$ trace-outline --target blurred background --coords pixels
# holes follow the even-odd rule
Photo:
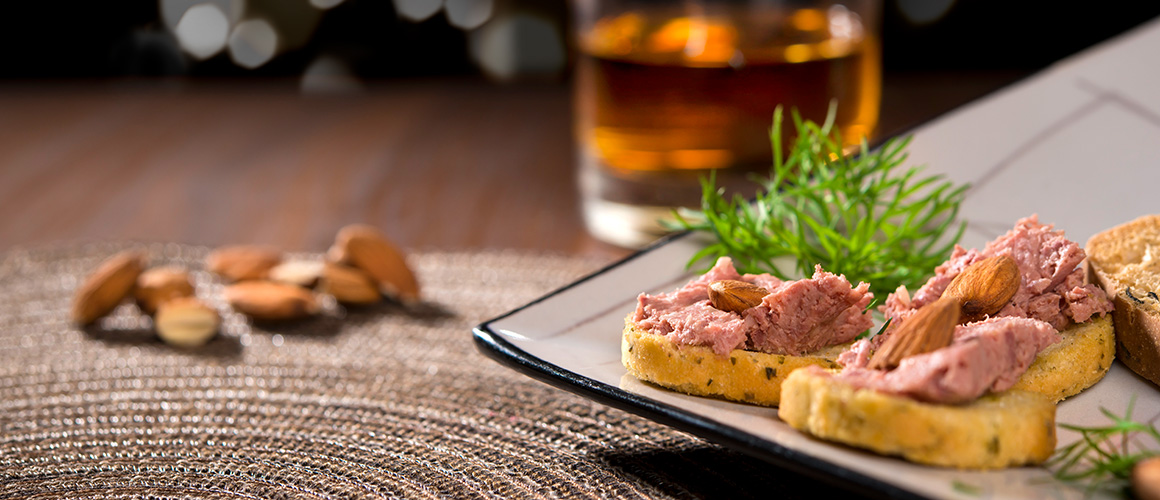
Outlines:
[[[481,77],[497,83],[528,79],[567,82],[569,53],[566,30],[569,7],[566,0],[121,0],[114,2],[7,2],[0,14],[0,78],[7,80],[165,78],[172,80],[211,78],[291,78],[309,91],[329,76],[335,90],[350,90],[366,82],[384,79],[447,77]],[[988,71],[1012,76],[1039,68],[1160,14],[1160,3],[1117,0],[1076,3],[987,0],[885,0],[883,15],[883,64],[887,78],[915,73]]]
[[[211,0],[13,1],[0,6],[0,211],[19,215],[0,219],[0,248],[78,239],[138,239],[213,245],[241,242],[268,243],[290,249],[325,250],[337,227],[357,220],[380,226],[404,247],[447,249],[511,248],[618,257],[627,251],[586,236],[576,186],[571,90],[576,51],[568,31],[572,2],[564,0]],[[1119,0],[1077,3],[987,0],[882,0],[882,101],[875,139],[891,135],[1026,76],[1072,54],[1160,15],[1160,3]]]

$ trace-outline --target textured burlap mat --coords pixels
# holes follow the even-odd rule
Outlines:
[[[177,245],[102,244],[18,250],[0,254],[0,498],[189,498],[357,498],[366,497],[471,498],[794,497],[797,492],[826,497],[830,488],[652,422],[566,393],[504,368],[476,352],[470,328],[597,268],[598,262],[510,253],[428,253],[411,256],[424,288],[425,305],[412,312],[391,304],[348,310],[329,303],[325,315],[309,321],[255,326],[220,302],[221,285],[200,267],[207,249]],[[204,348],[184,352],[155,339],[148,319],[126,304],[92,328],[79,329],[67,320],[74,288],[101,260],[126,247],[146,250],[155,264],[182,264],[194,270],[199,294],[223,311],[223,333]]]

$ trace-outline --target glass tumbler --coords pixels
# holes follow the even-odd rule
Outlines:
[[[771,130],[773,114],[778,106],[820,123],[835,102],[835,123],[847,144],[855,144],[872,133],[878,118],[881,87],[881,52],[878,34],[881,3],[877,0],[807,1],[778,0],[573,0],[573,38],[577,56],[574,86],[574,130],[577,147],[577,171],[586,226],[596,238],[625,247],[639,247],[666,233],[661,221],[671,218],[674,207],[699,207],[701,192],[700,179],[715,171],[718,185],[744,195],[753,185],[746,178],[750,173],[767,173],[772,163]],[[782,131],[792,133],[792,124],[785,123]]]

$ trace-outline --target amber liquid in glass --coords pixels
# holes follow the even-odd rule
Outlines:
[[[803,117],[822,122],[833,99],[837,103],[835,123],[847,143],[854,144],[870,134],[876,123],[880,96],[880,72],[878,40],[864,31],[857,17],[843,11],[802,10],[766,13],[777,20],[756,18],[749,12],[715,12],[693,17],[664,12],[631,12],[598,20],[590,31],[580,34],[575,99],[577,137],[583,172],[581,180],[585,198],[629,206],[697,206],[701,193],[696,179],[716,169],[723,184],[740,186],[745,173],[768,171],[772,161],[770,129],[775,108],[797,109]],[[784,128],[793,131],[788,119]],[[764,28],[777,23],[777,30]]]

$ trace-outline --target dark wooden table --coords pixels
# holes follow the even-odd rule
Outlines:
[[[0,253],[15,247],[82,241],[135,240],[216,245],[236,243],[272,244],[293,251],[325,251],[342,225],[363,221],[380,227],[403,248],[414,250],[512,249],[614,260],[632,252],[595,241],[583,228],[574,178],[569,89],[563,84],[500,86],[481,81],[381,82],[355,95],[304,97],[288,82],[214,82],[140,87],[100,82],[0,85],[0,229]],[[713,472],[689,487],[668,479],[705,463],[728,466],[748,459],[709,446],[686,452],[604,457],[611,466],[685,496],[699,495],[710,481],[714,492],[771,491],[769,484],[789,499],[834,493],[834,488],[774,467],[765,474],[745,474],[746,468]],[[887,81],[881,132],[891,134],[1011,80],[1014,75],[993,75],[940,82],[920,75]],[[260,340],[282,347],[281,333]],[[86,412],[49,402],[73,416]],[[409,381],[399,372],[386,379]],[[441,389],[439,397],[460,397]],[[219,363],[208,357],[195,363]],[[275,457],[270,468],[282,467]]]
[[[565,83],[506,85],[470,80],[376,82],[361,93],[335,96],[302,96],[293,82],[263,81],[138,83],[94,81],[0,83],[0,218],[0,249],[81,240],[143,240],[215,245],[246,242],[276,245],[291,251],[325,251],[339,226],[363,221],[380,227],[403,248],[457,250],[508,248],[617,259],[631,252],[593,239],[583,229],[574,178],[569,87]],[[1013,72],[951,75],[886,75],[880,135],[895,133],[1017,78]]]

